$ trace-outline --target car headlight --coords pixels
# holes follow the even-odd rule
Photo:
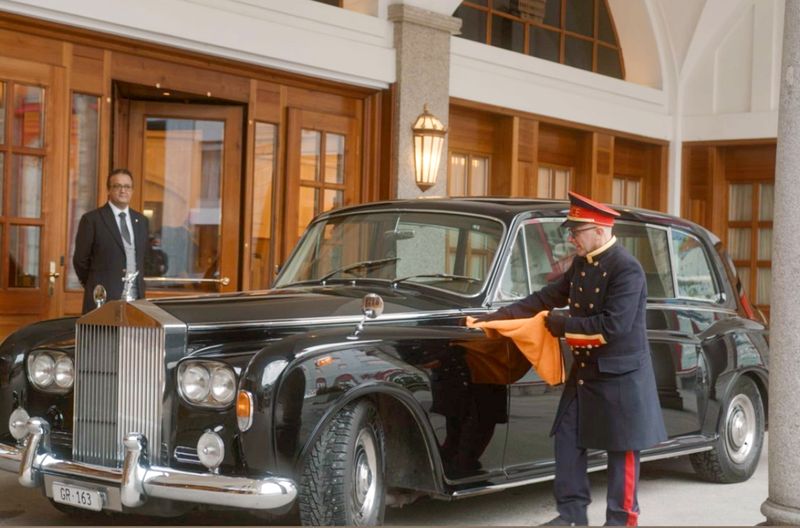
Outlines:
[[[230,405],[233,401],[236,393],[237,381],[236,375],[232,368],[224,363],[213,361],[206,361],[193,360],[183,362],[178,369],[178,384],[180,393],[187,402],[196,405],[221,408]]]
[[[72,358],[64,352],[52,350],[31,351],[27,359],[27,373],[30,383],[36,388],[45,392],[58,393],[66,393],[72,388],[74,381],[74,363]]]

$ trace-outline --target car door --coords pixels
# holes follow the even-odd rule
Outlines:
[[[509,387],[509,409],[508,438],[504,458],[504,467],[509,479],[518,479],[552,472],[554,468],[553,444],[549,433],[556,413],[563,386],[549,386],[532,367],[522,377],[512,382]],[[534,219],[526,222],[518,227],[513,246],[509,252],[495,297],[494,308],[522,298],[539,289],[560,276],[569,266],[574,255],[574,247],[566,241],[566,236],[559,227],[561,219]],[[572,359],[568,349],[562,339],[561,350],[565,363],[565,373],[570,371]],[[509,339],[509,354],[513,357],[523,354]]]

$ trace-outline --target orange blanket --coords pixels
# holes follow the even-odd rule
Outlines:
[[[550,385],[556,385],[564,382],[565,376],[563,361],[558,338],[551,335],[544,325],[544,319],[548,312],[542,311],[532,318],[498,320],[483,322],[475,322],[473,317],[466,317],[467,327],[483,329],[490,336],[495,332],[513,340],[516,345],[532,365],[540,377]]]

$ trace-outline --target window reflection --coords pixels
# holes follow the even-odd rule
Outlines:
[[[15,288],[37,288],[39,284],[39,274],[40,226],[32,226],[10,225],[9,230],[8,282],[8,287]]]
[[[0,145],[3,145],[5,142],[5,87],[6,86],[4,82],[0,82]]]
[[[9,190],[9,217],[39,218],[41,214],[41,196],[43,160],[40,156],[18,155],[14,154],[12,158],[12,163]]]
[[[12,109],[13,115],[13,145],[34,148],[40,148],[44,146],[44,88],[19,84],[14,84]]]
[[[272,124],[258,122],[255,127],[255,148],[252,215],[252,234],[250,268],[251,272],[250,285],[252,289],[264,289],[269,287],[272,279],[272,230],[274,175],[277,157],[277,127]]]
[[[623,78],[622,56],[606,0],[464,0],[453,15],[463,20],[459,37],[494,46],[618,78]],[[597,61],[593,60],[597,51]]]
[[[97,203],[99,140],[99,100],[97,96],[74,93],[72,99],[72,106],[70,126],[68,194],[68,255],[72,255],[79,221],[82,215],[95,207]],[[65,288],[70,289],[81,289],[80,283],[75,273],[71,258],[66,258],[67,274]]]
[[[146,121],[144,155],[143,213],[149,218],[150,237],[146,271],[155,276],[183,278],[218,278],[221,226],[221,192],[223,161],[224,122],[219,121],[148,117]],[[168,283],[152,283],[149,288],[170,288],[175,286]],[[184,288],[199,289],[196,285],[189,283]]]

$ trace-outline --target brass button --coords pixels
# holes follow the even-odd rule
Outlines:
[[[590,351],[587,350],[586,352],[586,356],[589,357],[590,355]]]
[[[581,273],[581,276],[585,276],[586,274],[583,270]]]
[[[593,345],[589,344],[585,346],[589,349],[592,349],[593,347]],[[588,356],[588,351],[587,354]]]
[[[583,385],[584,383],[584,381],[582,380],[578,380],[578,385]]]
[[[607,272],[603,272],[602,276],[605,277],[607,276]]]
[[[599,293],[600,292],[600,288],[598,287],[599,288],[595,288],[595,293]]]
[[[598,266],[599,264],[599,262],[594,262],[594,266]]]
[[[593,303],[590,303],[589,306],[590,310],[591,309],[594,307]]]
[[[577,356],[579,356],[580,352],[578,351],[574,351],[574,355]]]
[[[583,291],[582,287],[577,288],[579,289],[579,292],[582,292]]]
[[[577,303],[577,302],[573,305],[577,308],[580,308],[580,303]]]
[[[585,362],[581,362],[580,365],[581,367],[585,367],[586,366]]]

